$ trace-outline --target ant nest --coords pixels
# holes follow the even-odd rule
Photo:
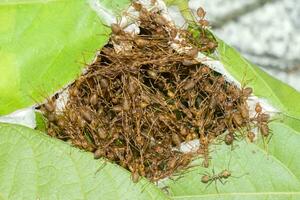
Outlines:
[[[179,29],[165,19],[159,11],[149,11],[140,4],[134,2],[134,6],[139,13],[139,24],[140,34],[134,35],[126,32],[117,24],[112,24],[112,34],[108,43],[101,51],[93,64],[88,66],[86,72],[75,81],[68,89],[69,97],[64,108],[60,111],[55,108],[57,101],[54,97],[40,107],[47,120],[48,135],[71,142],[74,146],[94,153],[95,160],[104,157],[129,170],[132,174],[132,180],[136,183],[141,175],[152,181],[157,181],[187,168],[193,159],[199,156],[203,157],[203,167],[209,167],[209,145],[222,140],[227,145],[232,145],[235,140],[247,139],[252,143],[256,135],[251,131],[255,126],[259,129],[263,138],[268,137],[269,133],[268,123],[269,115],[263,113],[259,103],[255,107],[256,113],[255,117],[250,117],[247,101],[253,90],[248,87],[240,89],[236,86],[226,81],[222,75],[214,71],[195,59],[199,51],[206,54],[213,53],[218,44],[213,36],[206,30],[207,23],[203,23],[203,17],[197,27],[200,34],[196,36],[186,30]],[[196,152],[182,152],[179,148],[181,144],[193,140],[198,140],[200,144]],[[190,47],[188,51],[179,53],[170,46],[174,43]]]

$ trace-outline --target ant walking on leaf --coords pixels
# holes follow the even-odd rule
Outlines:
[[[244,176],[244,175],[248,175],[248,173],[243,174],[240,176],[233,176],[231,170],[229,170],[229,166],[231,161],[231,156],[227,168],[218,173],[215,172],[214,168],[212,169],[212,173],[206,172],[203,173],[201,178],[201,182],[204,184],[208,184],[207,185],[205,188],[205,190],[213,183],[215,184],[215,188],[217,192],[218,193],[219,193],[218,186],[217,188],[217,183],[218,181],[224,185],[226,184],[228,179],[231,178],[240,178]]]
[[[217,183],[218,181],[224,185],[227,183],[227,179],[232,178],[240,178],[245,175],[248,175],[248,173],[244,174],[240,176],[232,176],[232,172],[230,170],[226,169],[223,170],[219,173],[215,173],[214,169],[212,169],[212,173],[205,172],[201,178],[201,182],[208,185],[204,188],[207,189],[214,181],[216,191],[219,193],[218,186],[217,188]]]
[[[260,104],[258,103],[256,103],[255,110],[256,114],[254,120],[255,121],[256,121],[258,129],[261,134],[263,141],[264,147],[268,153],[267,143],[268,144],[272,136],[272,132],[269,127],[268,123],[270,122],[270,115],[263,112],[263,110]]]
[[[206,189],[210,184],[214,182],[215,184],[216,191],[219,192],[218,189],[217,185],[217,181],[219,181],[224,185],[227,181],[225,180],[232,176],[230,171],[226,169],[221,172],[217,174],[215,172],[213,168],[212,170],[212,174],[211,174],[207,172],[204,173],[201,179],[201,182],[205,184],[209,184],[204,188]]]

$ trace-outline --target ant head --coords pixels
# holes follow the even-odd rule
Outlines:
[[[234,139],[234,135],[232,133],[228,133],[227,135],[226,133],[224,140],[226,145],[231,145],[233,143]]]
[[[197,10],[197,14],[200,19],[204,19],[205,15],[206,15],[206,11],[201,7],[200,6]]]
[[[256,103],[255,109],[256,113],[261,113],[262,112],[262,108],[260,104],[258,103]]]
[[[222,177],[226,179],[231,176],[231,172],[228,170],[226,169],[221,172]]]

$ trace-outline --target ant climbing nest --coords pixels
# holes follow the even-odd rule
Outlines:
[[[234,141],[247,138],[252,142],[256,134],[250,131],[257,126],[266,138],[269,132],[267,123],[270,117],[261,111],[261,107],[257,104],[256,109],[257,113],[254,117],[250,117],[247,101],[252,92],[251,88],[239,88],[225,80],[223,76],[195,59],[199,51],[212,54],[217,46],[215,39],[205,30],[207,23],[198,23],[199,36],[195,37],[189,31],[179,29],[162,17],[159,11],[148,11],[139,4],[134,2],[134,6],[139,13],[139,26],[140,32],[137,36],[126,32],[117,24],[112,24],[112,34],[110,40],[97,57],[94,63],[90,65],[84,75],[80,76],[68,89],[69,97],[63,110],[59,111],[55,108],[56,100],[52,99],[40,107],[48,120],[48,135],[71,142],[74,146],[94,153],[95,159],[104,157],[131,171],[133,180],[138,181],[141,175],[153,182],[169,176],[188,167],[193,158],[203,156],[203,166],[208,167],[209,163],[209,145],[223,140],[226,145],[232,145]],[[179,149],[183,142],[188,142],[196,139],[200,144],[198,150],[191,152],[184,152]],[[180,52],[172,48],[173,44],[183,45],[188,50]]]

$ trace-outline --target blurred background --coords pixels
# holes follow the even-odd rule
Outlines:
[[[237,49],[247,58],[254,63],[258,65],[264,70],[281,80],[287,83],[300,91],[300,0],[190,0],[189,5],[195,12],[200,5],[207,11],[207,18],[210,22],[212,28],[217,35],[229,44]]]

